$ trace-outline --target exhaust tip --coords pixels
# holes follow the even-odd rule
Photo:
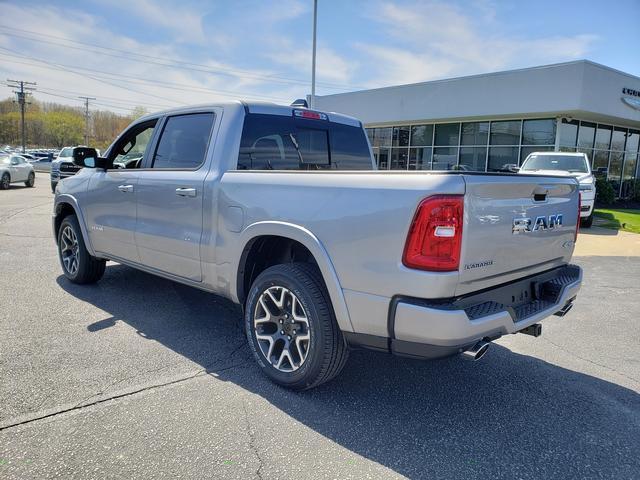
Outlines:
[[[481,359],[486,353],[491,343],[481,340],[465,351],[461,353],[462,357],[467,360],[472,361],[477,361]]]

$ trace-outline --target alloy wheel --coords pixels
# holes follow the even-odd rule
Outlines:
[[[298,370],[304,363],[307,357],[311,340],[308,316],[302,304],[296,295],[290,290],[282,286],[271,286],[262,292],[256,305],[253,317],[253,325],[256,339],[262,354],[271,365],[279,371],[288,373]]]
[[[73,229],[69,226],[65,226],[62,232],[60,240],[60,247],[62,262],[67,272],[71,275],[75,275],[78,270],[79,264],[79,245],[77,237]]]

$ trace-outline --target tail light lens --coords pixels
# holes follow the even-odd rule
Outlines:
[[[581,219],[581,194],[582,193],[578,192],[579,201],[578,202],[578,214],[574,239],[574,243],[578,242],[577,241]]]
[[[432,271],[453,271],[458,270],[459,266],[462,235],[463,215],[463,196],[459,195],[435,196],[424,199],[418,207],[409,231],[403,255],[403,263],[406,267]]]

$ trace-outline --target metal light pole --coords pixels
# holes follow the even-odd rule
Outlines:
[[[316,44],[317,22],[317,5],[318,1],[314,0],[313,26],[313,36],[312,59],[312,77],[310,105],[311,109],[315,107],[315,96],[316,58]]]

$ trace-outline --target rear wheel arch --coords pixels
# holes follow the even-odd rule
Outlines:
[[[236,277],[231,284],[234,288],[235,298],[242,306],[245,302],[252,282],[262,271],[271,266],[279,264],[305,262],[316,266],[324,283],[332,304],[336,318],[341,330],[352,332],[353,330],[344,296],[337,276],[328,254],[317,238],[310,232],[303,227],[281,222],[261,222],[250,226],[244,230],[238,243],[240,249],[235,258],[238,258]]]

